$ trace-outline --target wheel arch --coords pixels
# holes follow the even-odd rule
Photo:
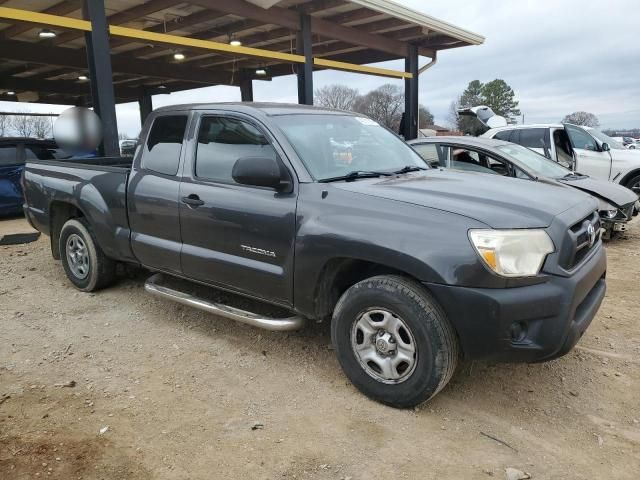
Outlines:
[[[85,213],[77,206],[70,202],[55,200],[49,204],[50,242],[52,256],[56,259],[60,259],[59,244],[59,239],[62,227],[69,220],[73,218],[82,218],[86,217]]]
[[[620,185],[626,186],[629,181],[635,177],[640,175],[640,168],[637,168],[632,170],[626,174],[624,176],[620,181]]]
[[[324,319],[331,315],[336,304],[344,292],[353,285],[365,279],[380,275],[397,275],[411,279],[416,282],[420,283],[416,277],[408,272],[382,263],[350,257],[336,257],[328,260],[321,269],[314,290],[315,308],[314,317],[320,319]]]

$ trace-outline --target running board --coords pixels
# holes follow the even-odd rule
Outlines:
[[[287,331],[298,330],[304,327],[305,323],[305,318],[300,316],[293,316],[285,318],[270,318],[230,306],[218,303],[214,303],[174,289],[161,285],[162,274],[158,273],[151,276],[145,283],[145,290],[150,294],[164,298],[220,316],[256,327],[272,331]]]

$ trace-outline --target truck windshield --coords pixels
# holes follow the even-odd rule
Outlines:
[[[523,146],[515,144],[509,144],[496,147],[500,151],[514,158],[526,166],[534,175],[552,178],[563,178],[572,172],[570,170],[547,158]]]
[[[429,168],[425,161],[398,137],[374,121],[367,118],[349,115],[295,114],[274,117],[275,122],[283,132],[314,179],[320,181],[347,175],[353,172],[395,172],[407,167]]]

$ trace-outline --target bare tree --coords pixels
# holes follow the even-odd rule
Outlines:
[[[598,127],[600,124],[597,116],[591,113],[582,111],[578,111],[565,116],[561,123],[567,123],[584,126],[593,127]]]
[[[51,117],[45,116],[32,116],[31,119],[33,127],[33,135],[37,138],[43,139],[48,138],[52,136],[52,128]]]
[[[33,137],[35,132],[33,119],[34,117],[24,113],[23,114],[15,115],[12,120],[11,125],[16,133],[18,137]]]
[[[354,105],[359,95],[358,90],[345,86],[346,85],[333,84],[316,90],[314,93],[314,103],[323,107],[345,110],[353,110]]]
[[[362,96],[358,97],[354,105],[354,111],[364,114],[393,130],[397,132],[399,128],[404,108],[404,96],[401,88],[390,84],[386,84]]]
[[[8,115],[0,114],[0,137],[4,137],[7,133],[11,127],[11,120],[9,116]]]
[[[459,104],[458,100],[454,100],[450,103],[449,112],[447,118],[447,122],[452,130],[459,130],[459,113],[458,115]]]

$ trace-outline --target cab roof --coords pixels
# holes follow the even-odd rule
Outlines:
[[[283,103],[251,102],[223,102],[217,103],[213,102],[211,103],[204,103],[184,104],[161,107],[155,110],[157,112],[193,110],[219,110],[248,113],[259,113],[269,116],[301,114],[321,114],[344,115],[360,115],[352,112],[329,108],[306,105]]]

